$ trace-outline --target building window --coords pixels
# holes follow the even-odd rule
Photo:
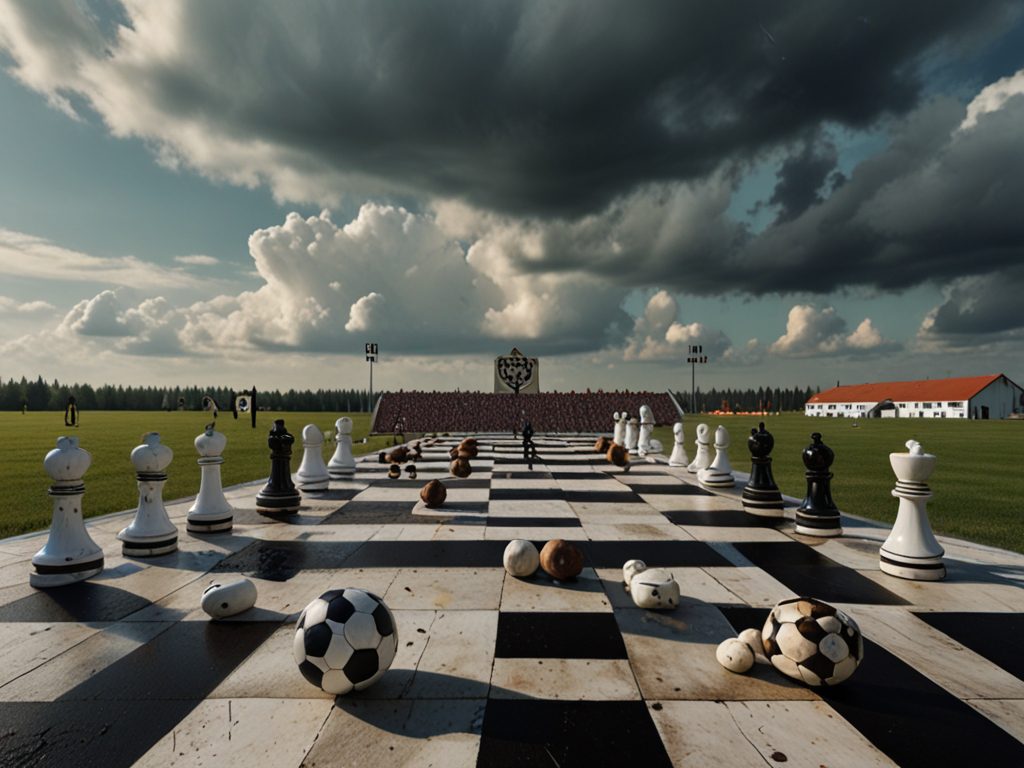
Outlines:
[[[961,408],[963,407],[963,403],[964,402],[961,401],[957,402],[951,402],[949,403],[949,407],[954,408]]]
[[[924,402],[922,406],[923,408],[930,409],[934,406],[931,402]]]

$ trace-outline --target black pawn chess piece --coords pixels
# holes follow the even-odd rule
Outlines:
[[[257,510],[261,512],[280,513],[296,513],[301,505],[301,497],[292,480],[290,466],[294,436],[287,431],[284,420],[278,418],[269,433],[268,440],[271,463],[271,475],[266,485],[257,495],[256,500]]]
[[[752,428],[748,443],[752,464],[749,480],[742,493],[742,502],[745,510],[749,513],[762,517],[783,518],[783,498],[772,475],[770,454],[774,446],[774,440],[762,421],[757,429]]]
[[[811,435],[812,443],[803,451],[802,458],[806,468],[807,494],[801,505],[796,511],[796,532],[804,535],[828,537],[841,535],[840,513],[831,496],[830,482],[833,474],[829,471],[835,457],[834,452],[822,442],[820,433],[815,432]]]

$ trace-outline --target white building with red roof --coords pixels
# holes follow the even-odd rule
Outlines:
[[[1000,419],[1024,413],[1024,390],[1002,373],[984,376],[848,385],[839,386],[812,396],[805,405],[805,415],[824,417],[855,417],[866,418],[889,417],[977,419]]]

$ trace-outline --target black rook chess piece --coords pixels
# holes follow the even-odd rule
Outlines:
[[[783,501],[781,493],[774,480],[771,468],[772,460],[769,455],[774,447],[774,438],[766,429],[762,421],[757,429],[751,429],[751,434],[748,440],[748,447],[751,454],[752,467],[749,480],[742,493],[742,502],[745,510],[749,513],[764,517],[783,518]]]
[[[291,478],[290,465],[294,436],[287,431],[284,420],[278,418],[269,433],[268,444],[270,449],[271,473],[269,480],[262,490],[257,494],[256,503],[258,511],[277,513],[296,513],[301,505],[301,496]]]
[[[805,535],[828,537],[841,535],[840,514],[831,496],[830,482],[833,474],[829,471],[835,457],[834,452],[822,442],[820,433],[815,432],[811,435],[812,443],[803,451],[802,458],[806,468],[807,495],[796,512],[796,532]]]

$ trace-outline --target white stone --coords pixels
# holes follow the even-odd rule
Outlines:
[[[178,530],[170,520],[162,499],[162,493],[167,477],[165,470],[174,457],[171,449],[161,443],[159,433],[151,432],[143,436],[143,442],[131,452],[130,458],[136,470],[139,493],[139,502],[133,522],[118,533],[117,538],[123,542],[122,550],[124,555],[137,557],[156,556],[176,551],[178,547]]]
[[[754,654],[749,645],[737,638],[728,638],[718,645],[716,649],[716,658],[720,665],[732,672],[741,674],[750,670],[754,664]]]
[[[504,551],[503,562],[505,569],[510,575],[520,578],[532,576],[539,566],[539,554],[537,548],[532,542],[522,539],[517,539],[509,542]]]
[[[622,571],[624,584],[627,591],[630,589],[630,582],[635,575],[644,571],[648,568],[643,560],[633,559],[626,562],[623,566]]]
[[[658,568],[652,568],[640,572],[634,575],[630,582],[630,592],[634,602],[640,608],[657,610],[666,609],[673,609],[679,605],[680,595],[679,585],[670,571]]]
[[[676,422],[673,426],[674,445],[669,460],[669,466],[678,467],[684,467],[688,465],[689,461],[685,448],[684,441],[684,427],[682,422]]]
[[[257,599],[257,590],[255,584],[246,577],[238,581],[227,583],[216,582],[210,585],[204,590],[201,600],[201,607],[203,611],[215,619],[230,617],[252,608],[255,604]]]
[[[880,569],[888,574],[906,579],[936,581],[945,578],[945,568],[942,561],[944,550],[934,537],[927,514],[927,504],[932,494],[927,482],[934,470],[936,461],[935,455],[925,453],[917,441],[911,440],[906,443],[908,453],[890,453],[890,464],[897,478],[896,488],[890,493],[899,499],[897,517],[892,530],[879,552]]]
[[[637,447],[637,455],[643,457],[652,452],[651,447],[651,439],[655,423],[652,409],[646,405],[641,405],[640,410],[640,417]]]
[[[322,449],[324,438],[322,431],[314,424],[308,424],[302,430],[303,456],[300,466],[295,476],[295,484],[302,492],[315,492],[328,490],[330,477],[327,467],[323,460]]]
[[[77,582],[98,574],[103,570],[103,551],[88,534],[81,511],[81,500],[85,490],[82,478],[91,463],[91,454],[78,446],[78,438],[61,436],[56,443],[56,448],[48,452],[44,460],[44,468],[54,481],[50,489],[53,505],[52,521],[47,542],[32,558],[34,571],[30,573],[29,582],[34,587],[54,587]]]
[[[709,466],[711,462],[710,449],[709,428],[706,424],[701,423],[697,425],[695,443],[697,447],[694,459],[687,467],[687,471],[692,474],[695,474]]]
[[[222,454],[226,446],[226,436],[218,431],[210,424],[193,442],[200,457],[197,462],[201,473],[200,489],[195,501],[188,511],[187,520],[187,530],[191,532],[206,533],[231,531],[233,524],[234,510],[226,498],[223,491],[220,466],[223,462]]]
[[[353,423],[350,417],[341,417],[335,423],[337,432],[336,437],[337,447],[327,466],[330,478],[341,479],[354,475],[356,466],[355,460],[352,451],[352,437]]]
[[[729,434],[725,427],[720,425],[716,428],[715,439],[715,447],[716,451],[714,459],[707,468],[698,472],[698,480],[702,485],[715,488],[733,487],[735,482],[728,454],[730,442]]]
[[[744,642],[750,647],[756,658],[759,657],[764,657],[764,647],[762,637],[762,631],[755,628],[749,628],[740,632],[738,638],[740,641]]]

